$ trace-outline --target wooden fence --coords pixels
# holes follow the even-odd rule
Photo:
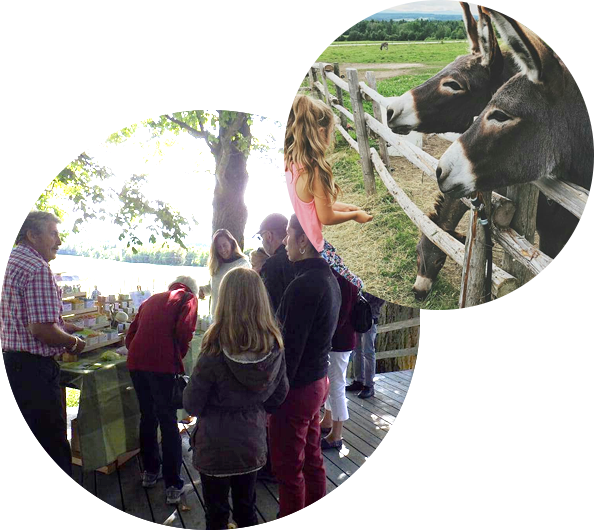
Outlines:
[[[366,71],[365,82],[359,82],[356,68],[346,68],[346,80],[340,77],[338,64],[315,63],[308,74],[309,87],[338,112],[337,129],[349,144],[361,157],[364,185],[367,194],[375,194],[375,170],[389,192],[419,229],[424,234],[463,269],[459,307],[478,305],[483,302],[486,262],[484,232],[479,225],[477,212],[466,198],[460,199],[471,209],[466,246],[441,229],[426,216],[401,189],[391,176],[388,149],[389,144],[425,174],[434,179],[438,160],[391,131],[387,125],[386,110],[392,99],[377,93],[374,72]],[[579,219],[583,212],[589,191],[572,184],[561,181],[551,176],[545,176],[537,181],[523,185],[509,187],[506,198],[494,192],[482,195],[490,217],[493,240],[501,246],[504,252],[502,267],[493,266],[491,291],[494,297],[504,296],[540,272],[551,262],[551,258],[540,251],[534,244],[537,197],[539,192],[563,206]],[[346,130],[348,121],[354,123],[357,140],[353,139]],[[372,101],[373,116],[363,110],[363,100]],[[370,133],[378,139],[379,153],[369,145]],[[345,107],[343,95],[349,93],[352,112]],[[335,85],[336,95],[331,94],[328,88],[329,81]],[[451,142],[458,135],[439,135]]]

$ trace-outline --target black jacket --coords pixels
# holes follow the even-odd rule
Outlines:
[[[200,354],[183,395],[183,406],[189,413],[199,418],[192,434],[193,460],[194,467],[207,475],[221,476],[250,473],[265,465],[267,452],[266,433],[267,411],[271,412],[284,401],[289,389],[283,351],[276,348],[267,354],[247,353],[236,355],[221,352],[215,355]]]
[[[328,355],[331,349],[332,338],[336,329],[341,305],[341,293],[336,279],[333,275],[329,266],[322,258],[309,258],[295,263],[295,278],[286,289],[277,313],[277,318],[282,329],[285,346],[285,356],[289,383],[292,388],[299,388],[318,380],[327,375],[328,365]]]
[[[261,269],[260,275],[269,294],[271,300],[273,312],[277,311],[284,293],[287,287],[294,278],[295,274],[294,265],[288,258],[285,246],[281,244],[277,249],[274,254],[267,259]]]

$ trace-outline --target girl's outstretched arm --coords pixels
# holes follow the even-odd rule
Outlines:
[[[334,207],[337,203],[331,204],[330,198],[326,194],[320,182],[316,179],[313,186],[315,204],[318,217],[320,221],[323,225],[334,225],[343,223],[352,220],[356,221],[360,223],[364,223],[372,220],[372,216],[361,210],[351,210],[345,211],[339,210],[335,210]],[[338,203],[341,206],[353,206],[351,205],[345,205]]]
[[[337,201],[333,203],[332,208],[335,211],[340,212],[344,212],[361,210],[361,208],[355,205],[343,203],[341,203]]]

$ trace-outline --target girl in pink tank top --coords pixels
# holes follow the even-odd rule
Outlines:
[[[333,225],[352,220],[362,223],[371,221],[372,217],[356,206],[337,202],[336,199],[340,190],[334,179],[331,168],[324,155],[332,140],[334,128],[334,114],[329,106],[321,101],[299,94],[295,99],[290,113],[286,131],[284,150],[286,178],[289,195],[296,215],[305,233],[312,244],[333,269],[359,288],[363,288],[363,282],[348,269],[332,245],[325,241],[322,235],[322,225]]]

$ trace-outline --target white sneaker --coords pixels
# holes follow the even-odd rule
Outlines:
[[[183,487],[178,489],[173,486],[166,488],[166,503],[169,505],[176,505],[180,503],[182,494],[184,490]]]
[[[158,473],[151,473],[146,471],[142,472],[141,476],[142,482],[142,487],[146,488],[150,488],[155,486],[156,482],[163,477],[161,468],[160,467]]]

